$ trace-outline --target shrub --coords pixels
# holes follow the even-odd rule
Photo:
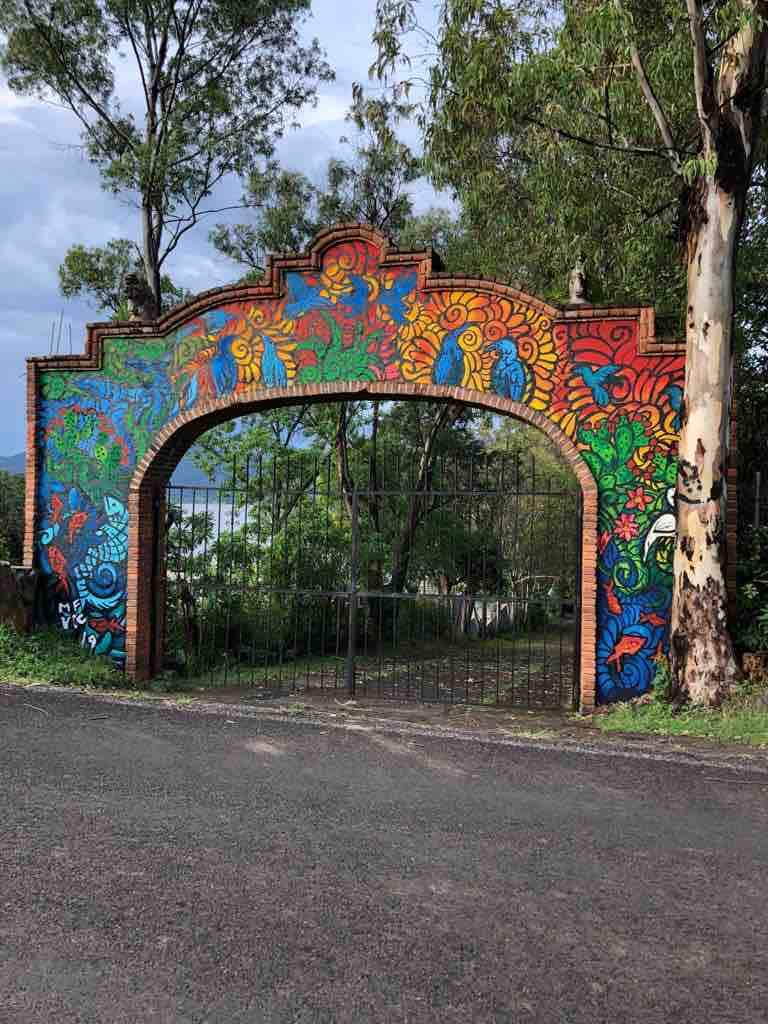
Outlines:
[[[737,646],[742,650],[754,651],[768,649],[768,527],[750,528],[741,543],[737,575],[737,615],[734,636]]]
[[[23,551],[24,502],[24,476],[12,474],[0,470],[0,560],[10,561],[13,565],[21,563]]]

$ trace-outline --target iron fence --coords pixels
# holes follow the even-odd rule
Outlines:
[[[168,488],[164,576],[166,596],[166,657],[180,673],[222,685],[249,685],[262,696],[324,692],[396,699],[548,707],[572,706],[577,690],[578,592],[581,511],[580,492],[563,485],[563,476],[538,474],[535,460],[520,453],[486,455],[471,460],[441,459],[426,474],[423,465],[394,459],[388,466],[370,466],[363,486],[353,486],[333,456],[321,460],[299,452],[280,460],[259,457],[232,466],[228,486]]]
[[[757,528],[768,526],[768,468],[763,468],[741,477],[739,483],[739,520],[745,526],[751,526]]]

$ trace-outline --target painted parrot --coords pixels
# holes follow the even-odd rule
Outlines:
[[[491,376],[493,388],[497,394],[515,401],[522,401],[527,381],[525,364],[520,360],[516,343],[512,338],[507,337],[489,346],[490,351],[495,351],[500,353],[493,367]]]
[[[662,397],[667,397],[672,408],[676,414],[673,423],[673,428],[678,431],[681,426],[681,416],[683,393],[683,389],[678,385],[671,384],[667,389]]]
[[[235,335],[227,335],[218,340],[217,352],[211,360],[211,369],[217,395],[225,394],[234,390],[238,379],[236,362],[231,352],[231,346],[236,337]]]
[[[278,387],[287,385],[288,381],[286,368],[279,356],[272,340],[267,335],[261,335],[264,348],[261,364],[262,381],[266,387]]]
[[[451,386],[461,386],[464,374],[464,354],[458,343],[458,339],[465,327],[460,327],[445,335],[432,371],[433,383]]]

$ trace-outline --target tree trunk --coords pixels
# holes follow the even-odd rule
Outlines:
[[[377,400],[372,405],[371,453],[369,483],[370,492],[368,500],[368,504],[372,525],[376,534],[381,534],[381,501],[378,465],[378,435],[380,415],[380,404]],[[371,591],[382,591],[384,569],[382,560],[378,557],[369,561],[367,572],[367,588]]]
[[[700,178],[689,205],[687,341],[685,395],[680,436],[676,505],[678,522],[674,561],[674,588],[671,629],[672,696],[679,701],[687,696],[695,703],[718,707],[739,677],[727,625],[726,559],[726,495],[733,360],[732,330],[734,301],[733,295],[736,252],[745,198],[723,188],[722,179]]]
[[[452,403],[436,407],[436,413],[422,448],[416,484],[416,493],[410,496],[405,522],[393,550],[393,557],[391,589],[395,593],[401,593],[404,589],[407,578],[411,555],[416,533],[429,511],[427,497],[419,492],[427,491],[432,481],[436,455],[436,444],[442,431],[452,425],[461,414],[461,406]]]
[[[159,248],[153,223],[151,207],[145,202],[141,209],[142,229],[142,252],[145,275],[148,288],[146,311],[151,319],[157,319],[160,315],[162,310],[161,277],[158,256]]]

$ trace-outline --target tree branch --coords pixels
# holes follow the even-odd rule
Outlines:
[[[681,171],[681,162],[668,119],[656,95],[648,77],[635,40],[629,39],[630,58],[643,96],[655,120],[664,144],[665,150],[675,174],[679,175]],[[617,10],[622,11],[622,5],[621,0],[615,0]]]
[[[64,75],[81,95],[82,99],[108,126],[112,131],[124,141],[129,148],[133,148],[133,140],[131,136],[125,133],[112,119],[105,108],[89,91],[71,69],[60,57],[60,53],[45,30],[46,26],[36,19],[28,0],[24,0],[24,6],[37,34],[43,39],[54,61]],[[87,127],[91,134],[93,129],[75,107],[72,100],[68,98],[68,102],[73,112]]]
[[[686,0],[693,48],[694,68],[694,82],[697,110],[707,146],[711,145],[712,139],[716,131],[717,115],[712,86],[713,80],[712,68],[709,61],[703,19],[701,0]]]
[[[530,115],[524,115],[523,120],[557,136],[577,143],[595,148],[660,159],[667,159],[668,155],[666,152],[656,148],[614,143],[614,144],[605,143],[594,139],[590,139],[564,129],[542,122]]]
[[[204,216],[234,210],[250,208],[250,204],[246,203],[239,203],[215,209],[196,211],[195,215],[198,220]],[[191,214],[186,216],[166,216],[164,219],[164,224],[182,223],[190,219]],[[218,176],[215,181],[212,181],[211,187],[221,179]]]

